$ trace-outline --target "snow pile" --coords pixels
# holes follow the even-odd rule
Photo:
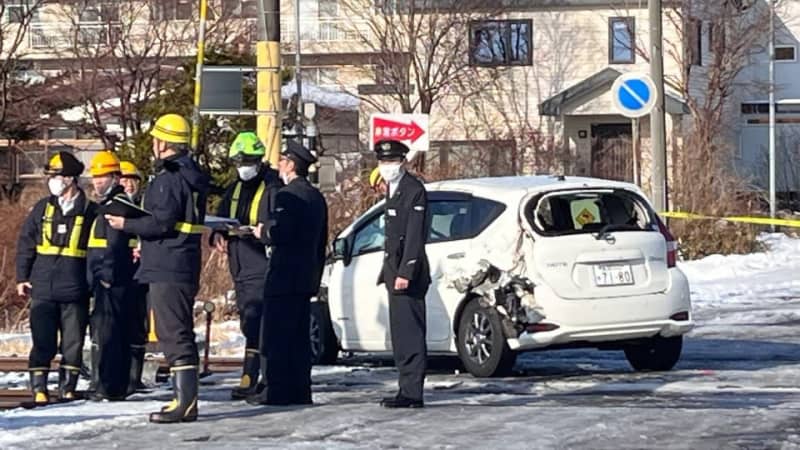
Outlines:
[[[795,301],[800,298],[800,279],[796,276],[800,271],[800,239],[792,238],[782,234],[764,234],[759,239],[769,248],[765,252],[743,255],[713,255],[701,260],[684,263],[679,265],[689,279],[694,320],[698,325],[692,333],[694,337],[710,336],[723,334],[728,338],[753,338],[759,334],[764,325],[783,327],[795,327],[800,319],[800,314]]]
[[[360,100],[353,95],[346,92],[329,90],[317,86],[309,82],[303,81],[301,94],[304,102],[312,102],[320,106],[341,110],[355,111],[359,109]],[[283,99],[288,99],[295,95],[297,90],[296,79],[281,87],[281,95]]]
[[[729,305],[733,303],[749,304],[755,301],[760,303],[790,299],[800,297],[800,280],[796,277],[800,270],[800,239],[792,238],[783,234],[764,234],[759,239],[769,248],[765,252],[743,255],[713,255],[703,259],[679,264],[680,269],[689,277],[694,309],[713,308],[722,304]]]

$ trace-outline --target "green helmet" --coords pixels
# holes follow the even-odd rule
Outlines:
[[[242,132],[239,133],[230,147],[228,156],[232,159],[261,159],[265,154],[265,147],[256,134],[252,132]]]

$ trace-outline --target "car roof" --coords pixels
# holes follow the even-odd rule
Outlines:
[[[546,175],[532,175],[528,176],[493,177],[450,180],[428,183],[425,188],[431,191],[447,191],[451,190],[469,192],[474,194],[494,197],[500,195],[521,195],[531,192],[570,189],[593,188],[621,188],[641,193],[640,189],[634,184],[596,178]]]

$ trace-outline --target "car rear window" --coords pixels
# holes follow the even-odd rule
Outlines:
[[[592,233],[603,231],[654,231],[653,216],[650,208],[644,200],[635,193],[624,190],[581,190],[583,191],[551,192],[536,197],[526,206],[526,216],[538,232],[547,235],[556,235]]]

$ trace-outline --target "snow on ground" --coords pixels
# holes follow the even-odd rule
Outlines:
[[[237,373],[217,374],[202,380],[199,422],[175,426],[148,425],[146,413],[156,409],[172,395],[163,387],[120,404],[78,402],[39,409],[0,411],[0,448],[36,448],[46,435],[49,446],[90,448],[363,448],[569,448],[616,449],[661,448],[800,448],[800,337],[797,332],[800,303],[800,241],[780,235],[764,235],[769,252],[740,256],[716,256],[680,265],[690,279],[697,327],[685,341],[683,357],[675,370],[663,373],[634,373],[620,352],[600,352],[592,349],[531,353],[520,356],[513,378],[478,379],[456,371],[451,361],[433,361],[426,383],[426,409],[396,412],[378,407],[376,402],[396,389],[396,372],[385,358],[347,357],[337,366],[313,368],[315,406],[304,408],[255,407],[228,400],[229,389],[236,384]],[[219,341],[211,345],[216,353],[234,352],[239,345],[236,322],[219,324]],[[14,375],[7,375],[0,382],[16,383]]]

